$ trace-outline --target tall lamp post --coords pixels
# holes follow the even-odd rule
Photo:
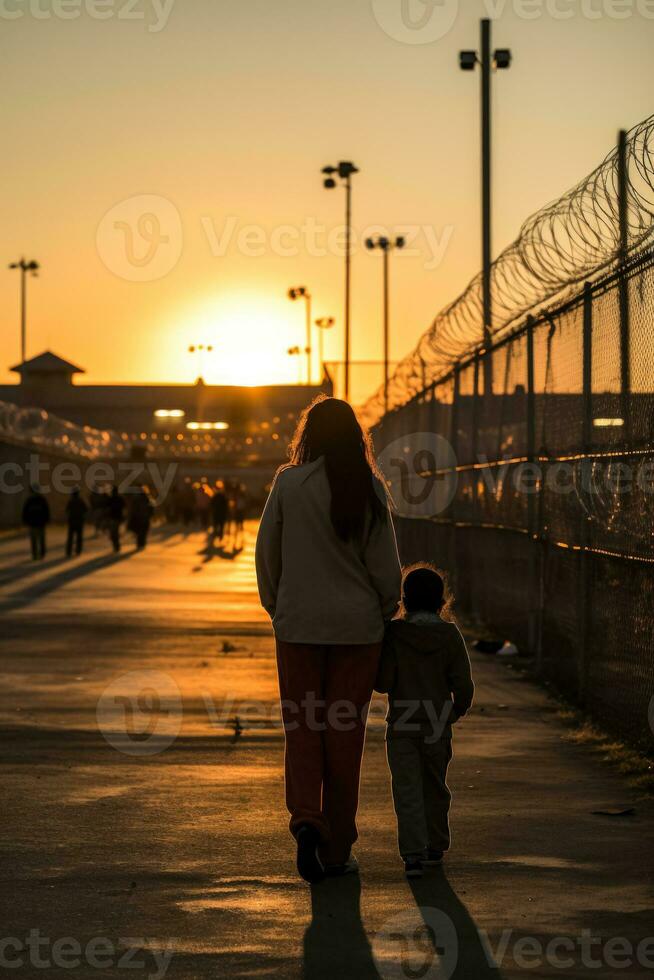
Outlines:
[[[302,351],[299,345],[295,345],[287,348],[287,354],[290,356],[297,356],[301,355]],[[300,370],[298,379],[298,383],[302,384],[301,383],[301,368]]]
[[[21,363],[24,363],[26,359],[26,280],[28,272],[33,277],[37,277],[40,266],[35,260],[27,261],[22,257],[20,260],[9,265],[9,269],[20,269],[21,315]]]
[[[204,354],[209,354],[213,352],[213,345],[197,344],[193,344],[188,346],[188,352],[192,354],[197,353],[199,357],[199,363],[200,371],[199,378],[203,380]]]
[[[294,301],[301,298],[305,299],[306,327],[306,346],[305,351],[307,359],[307,384],[311,384],[311,327],[312,323],[311,314],[311,304],[312,298],[310,293],[306,287],[300,286],[301,287],[290,288],[287,295],[289,299]]]
[[[205,354],[211,354],[213,351],[213,345],[207,344],[192,344],[187,347],[190,354],[197,354],[199,359],[199,374],[196,386],[196,421],[202,421],[204,417],[205,392],[204,390],[205,384],[203,376],[204,360]]]
[[[481,133],[482,201],[483,335],[483,345],[486,351],[490,352],[492,332],[491,283],[490,279],[492,258],[491,253],[491,70],[509,69],[512,58],[511,51],[507,49],[496,49],[491,57],[491,20],[486,18],[480,21],[480,54],[472,50],[461,51],[459,55],[460,68],[465,71],[472,71],[478,63],[481,69]],[[484,359],[484,378],[486,395],[491,394],[493,377],[491,356],[489,352]]]
[[[351,199],[351,176],[360,170],[350,161],[340,161],[337,166],[327,166],[322,169],[324,177],[323,183],[325,188],[332,189],[337,186],[335,175],[341,179],[346,192],[346,209],[345,226],[346,232],[345,255],[345,314],[344,318],[345,330],[345,350],[344,354],[345,368],[345,400],[349,400],[350,380],[350,317],[351,295],[351,220],[352,216]]]
[[[370,250],[381,249],[383,256],[383,353],[384,375],[384,398],[385,412],[388,411],[389,350],[389,338],[390,330],[389,321],[390,317],[389,306],[389,253],[394,250],[403,248],[405,244],[405,237],[397,237],[393,240],[381,235],[378,239],[368,238],[365,246]]]
[[[335,317],[322,317],[315,320],[315,325],[319,330],[318,336],[319,338],[319,367],[320,375],[319,382],[322,382],[324,373],[324,330],[328,329],[334,326],[335,322]]]

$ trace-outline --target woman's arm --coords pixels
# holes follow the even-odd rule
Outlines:
[[[279,481],[276,477],[263,512],[258,532],[255,551],[255,561],[258,587],[261,603],[272,619],[275,614],[278,589],[282,570],[281,549],[282,527],[283,522],[281,496]]]
[[[379,596],[383,618],[388,621],[396,614],[399,603],[401,591],[401,569],[392,519],[389,509],[385,508],[383,514],[375,517],[364,552],[364,562],[372,583]]]

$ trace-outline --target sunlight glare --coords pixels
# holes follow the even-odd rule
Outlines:
[[[285,297],[278,302],[251,296],[246,299],[233,296],[213,298],[192,310],[179,315],[174,330],[179,340],[174,343],[175,350],[187,351],[189,345],[212,345],[213,350],[186,354],[183,362],[178,356],[171,364],[171,374],[175,376],[184,375],[181,380],[193,382],[200,374],[207,384],[239,385],[252,386],[271,384],[297,383],[299,375],[298,359],[288,356],[288,347],[297,343],[301,332],[301,322],[294,323],[293,311],[288,311]]]

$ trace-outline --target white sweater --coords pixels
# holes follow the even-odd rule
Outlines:
[[[314,462],[286,468],[277,475],[263,513],[256,545],[256,567],[259,592],[262,604],[271,617],[276,637],[285,642],[332,645],[343,644],[368,644],[382,641],[385,622],[395,614],[400,598],[401,572],[392,520],[389,511],[370,528],[371,516],[367,520],[362,544],[344,542],[335,534],[330,517],[331,494],[322,456]]]

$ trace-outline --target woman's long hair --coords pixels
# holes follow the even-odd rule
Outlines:
[[[374,520],[384,515],[383,495],[384,491],[375,463],[369,436],[361,427],[350,405],[346,401],[319,395],[302,414],[289,449],[290,465],[300,465],[324,457],[326,472],[331,492],[330,516],[335,532],[341,540],[348,541],[362,536],[367,513]]]

